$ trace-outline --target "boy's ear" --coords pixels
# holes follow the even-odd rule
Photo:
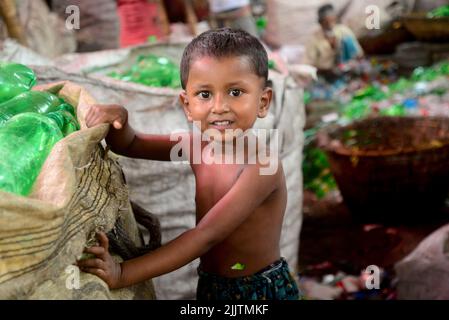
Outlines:
[[[258,117],[260,118],[264,118],[267,114],[271,103],[273,92],[272,88],[268,87],[266,87],[261,97],[260,102],[258,113]]]
[[[185,91],[182,91],[179,96],[179,99],[184,111],[188,121],[190,122],[194,121],[192,119],[187,95]]]

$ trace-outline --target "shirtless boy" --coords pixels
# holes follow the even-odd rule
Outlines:
[[[119,264],[112,259],[108,251],[108,239],[104,233],[99,234],[99,246],[87,248],[86,252],[94,254],[97,258],[77,262],[82,270],[96,275],[105,281],[111,289],[128,286],[175,270],[200,257],[199,277],[197,296],[198,300],[222,300],[299,299],[298,289],[286,262],[280,255],[280,237],[287,197],[286,183],[282,167],[277,155],[269,155],[279,162],[276,172],[269,175],[262,175],[260,169],[265,166],[258,161],[248,161],[251,152],[249,143],[244,143],[243,151],[245,155],[243,163],[221,163],[217,161],[203,161],[209,157],[214,157],[215,153],[203,155],[200,162],[190,161],[196,181],[196,227],[187,231],[161,247],[145,255]],[[194,39],[185,49],[181,64],[181,79],[183,90],[179,98],[188,120],[196,125],[202,133],[209,132],[213,142],[201,142],[201,152],[205,151],[210,143],[232,146],[224,152],[236,153],[236,136],[230,133],[250,130],[258,117],[263,119],[267,114],[273,91],[267,86],[268,70],[267,53],[258,40],[244,31],[225,28],[205,32]],[[106,140],[112,151],[123,156],[153,160],[170,161],[170,151],[180,141],[171,141],[170,135],[153,135],[136,132],[129,126],[127,109],[118,105],[93,105],[86,116],[86,123],[90,127],[103,123],[112,124]],[[187,136],[192,141],[194,135],[191,131]]]

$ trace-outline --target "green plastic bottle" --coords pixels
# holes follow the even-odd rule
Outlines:
[[[304,188],[313,192],[317,197],[319,199],[323,198],[328,192],[334,190],[336,187],[336,183],[333,177],[326,154],[321,149],[311,146],[307,146],[304,150],[303,172]]]
[[[358,90],[354,93],[353,100],[361,100],[369,98],[370,99],[376,101],[380,101],[386,98],[388,96],[378,87],[370,85],[363,89]]]
[[[56,111],[58,106],[64,102],[58,97],[50,93],[42,91],[29,91],[20,94],[12,99],[0,104],[0,126],[6,122],[9,119],[18,114],[26,112],[35,112],[41,114]]]
[[[0,189],[6,191],[25,196],[29,194],[36,179],[40,172],[41,168],[56,142],[64,137],[58,122],[49,117],[36,113],[26,112],[15,116],[8,120],[0,129],[0,153],[3,155],[0,158]]]
[[[385,116],[404,116],[406,113],[404,106],[400,104],[395,104],[393,105],[380,111],[380,115]]]
[[[64,137],[68,135],[73,132],[78,131],[80,128],[79,124],[75,117],[71,112],[67,111],[65,105],[67,104],[62,104],[59,108],[58,106],[58,111],[55,111],[47,113],[46,116],[55,121],[61,129],[61,131]]]
[[[176,65],[166,57],[162,57],[150,54],[151,55],[139,55],[135,63],[131,67],[131,68],[120,73],[115,71],[108,74],[108,76],[125,81],[133,82],[155,87],[165,87],[180,88],[180,78],[178,65]]]
[[[76,113],[75,109],[71,104],[64,102],[56,108],[58,109],[56,110],[64,110],[70,113],[76,120]]]
[[[36,81],[36,77],[33,71],[29,68],[21,64],[6,62],[0,62],[0,103],[7,101],[24,92],[28,91],[35,85]]]
[[[430,18],[440,18],[449,17],[449,5],[445,5],[438,7],[427,13],[427,17]]]
[[[354,100],[344,107],[343,112],[344,117],[350,120],[353,120],[362,118],[366,116],[370,113],[370,109],[369,104],[367,101],[363,100]]]

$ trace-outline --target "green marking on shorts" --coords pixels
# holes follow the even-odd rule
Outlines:
[[[234,264],[231,268],[233,270],[244,270],[246,266],[245,265],[240,263],[238,263]]]

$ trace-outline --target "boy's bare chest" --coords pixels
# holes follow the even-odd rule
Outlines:
[[[196,167],[194,170],[196,181],[196,198],[197,206],[205,210],[209,210],[217,202],[231,189],[237,180],[243,169],[244,165],[232,165],[228,164],[224,165],[205,165],[203,164]]]

